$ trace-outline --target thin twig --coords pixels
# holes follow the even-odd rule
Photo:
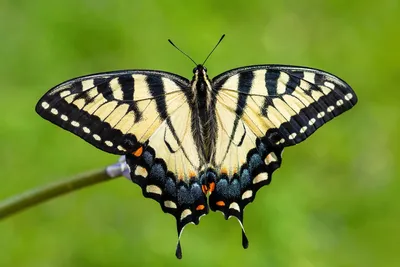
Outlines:
[[[44,202],[52,198],[86,187],[102,182],[111,180],[116,178],[119,176],[110,176],[106,168],[80,174],[68,179],[27,191],[19,195],[14,196],[0,202],[0,220],[12,215],[22,210]]]

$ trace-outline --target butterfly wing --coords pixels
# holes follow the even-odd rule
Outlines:
[[[259,65],[235,69],[221,74],[212,80],[214,94],[217,99],[215,108],[217,116],[217,136],[215,152],[213,160],[220,174],[215,190],[210,197],[210,209],[215,210],[221,210],[227,218],[234,215],[242,224],[243,216],[243,210],[248,203],[254,200],[256,193],[261,187],[270,183],[273,172],[280,167],[282,148],[300,143],[328,121],[354,106],[357,102],[357,97],[349,85],[339,78],[326,72],[310,68],[276,65]]]
[[[126,155],[128,164],[130,168],[132,181],[141,186],[144,196],[152,198],[159,202],[164,212],[168,212],[176,217],[179,233],[187,223],[193,222],[197,224],[200,216],[208,212],[206,198],[200,187],[196,176],[200,165],[198,150],[193,139],[191,128],[191,107],[188,100],[191,96],[190,83],[187,79],[169,73],[157,71],[143,71],[135,70],[104,73],[86,76],[70,80],[60,84],[50,90],[41,98],[36,107],[37,113],[46,119],[77,135],[98,148],[107,152]]]
[[[116,154],[125,154],[133,151],[148,139],[162,123],[168,113],[173,113],[179,106],[179,101],[183,94],[182,89],[190,83],[185,79],[172,74],[154,71],[117,71],[86,76],[73,79],[60,84],[51,89],[41,98],[36,107],[36,111],[40,116],[77,135],[103,151]]]

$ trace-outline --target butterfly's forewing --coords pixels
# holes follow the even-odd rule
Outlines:
[[[208,212],[208,208],[205,196],[196,180],[200,162],[197,148],[193,140],[190,117],[191,113],[188,100],[190,96],[190,84],[188,80],[179,76],[165,72],[153,71],[121,71],[86,76],[70,80],[55,87],[46,93],[37,104],[36,109],[37,113],[48,120],[77,135],[98,148],[107,152],[118,154],[125,154],[131,171],[131,177],[133,181],[141,186],[144,196],[152,198],[159,202],[164,212],[170,213],[176,217],[179,231],[189,222],[198,223],[198,218]]]
[[[150,137],[163,121],[163,114],[167,112],[173,112],[179,105],[178,101],[183,93],[181,88],[189,84],[187,80],[171,74],[153,71],[122,71],[116,72],[103,73],[76,78],[60,84],[50,90],[41,98],[36,107],[37,113],[48,120],[77,135],[98,148],[107,152],[118,154],[123,154],[131,152]],[[159,99],[163,99],[165,103],[169,102],[177,104],[169,106],[169,111],[164,103],[159,104]],[[175,86],[164,86],[165,83],[174,83]]]
[[[259,188],[270,183],[272,174],[281,165],[281,153],[284,147],[294,145],[304,140],[313,133],[322,125],[355,105],[357,101],[357,97],[351,87],[338,77],[322,71],[308,68],[276,65],[260,65],[235,69],[224,73],[211,80],[217,101],[216,106],[218,132],[214,157],[215,164],[221,173],[220,178],[216,185],[216,189],[210,197],[210,209],[223,211],[226,217],[235,216],[242,222],[244,207],[255,198],[256,193]]]

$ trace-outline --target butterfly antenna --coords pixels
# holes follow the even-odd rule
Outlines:
[[[180,49],[169,39],[168,38],[169,43],[173,46],[179,51],[183,54],[188,58],[197,66],[197,63],[187,54]]]
[[[204,65],[210,56],[218,46],[221,42],[225,36],[225,35],[224,33],[218,42],[209,54],[204,61],[202,65]]]

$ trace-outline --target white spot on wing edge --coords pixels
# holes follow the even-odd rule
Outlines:
[[[325,116],[325,112],[321,111],[323,112],[321,112],[317,114],[317,118],[321,118]]]
[[[264,172],[263,172],[259,174],[253,179],[253,184],[255,184],[263,181],[268,180],[268,173]]]
[[[266,157],[264,161],[266,165],[268,165],[272,162],[276,162],[278,160],[276,154],[274,152],[270,152],[272,153],[269,153]]]
[[[160,195],[162,194],[162,192],[161,188],[155,185],[147,185],[146,188],[146,192]]]
[[[233,209],[239,212],[240,212],[240,208],[238,204],[236,202],[232,202],[229,207],[229,209]]]
[[[327,109],[328,112],[332,112],[335,108],[334,106],[329,106]]]
[[[101,139],[101,137],[99,135],[95,134],[93,134],[93,138],[98,141],[102,140]]]
[[[107,146],[112,147],[113,145],[113,143],[111,141],[107,140],[104,142]]]
[[[60,116],[62,120],[67,121],[68,121],[68,117],[65,115],[63,114]]]
[[[291,140],[295,138],[297,135],[296,133],[293,133],[289,135],[289,139]]]
[[[346,94],[344,98],[345,98],[345,100],[349,101],[350,100],[354,97],[353,96],[351,93],[347,93],[349,94]]]
[[[147,171],[144,167],[140,166],[137,166],[135,170],[134,174],[139,176],[139,175],[144,177],[145,179],[148,175],[148,172]]]
[[[75,121],[71,121],[71,125],[75,127],[79,127],[80,126],[79,122]]]
[[[187,217],[188,216],[192,214],[191,210],[190,209],[186,209],[182,211],[180,219],[181,221]]]
[[[310,120],[308,124],[310,125],[310,126],[314,124],[316,121],[316,120],[317,119],[313,118],[311,119]]]
[[[303,133],[307,130],[307,126],[303,126],[300,130],[300,133]]]
[[[117,147],[118,150],[123,151],[124,151],[125,153],[126,149],[119,145]]]
[[[341,99],[337,101],[336,104],[338,106],[340,106],[344,104],[344,101]]]
[[[90,129],[86,127],[84,127],[82,128],[85,133],[89,134],[90,133]]]
[[[54,108],[53,107],[50,111],[52,114],[57,115],[58,115],[58,110]]]
[[[168,208],[175,209],[177,208],[177,206],[175,202],[169,200],[165,200],[167,201],[164,201],[164,206]]]
[[[42,108],[47,109],[51,106],[46,102],[42,102],[41,104]]]
[[[249,198],[251,198],[253,196],[253,192],[252,190],[249,190],[245,191],[242,195],[242,200]]]

